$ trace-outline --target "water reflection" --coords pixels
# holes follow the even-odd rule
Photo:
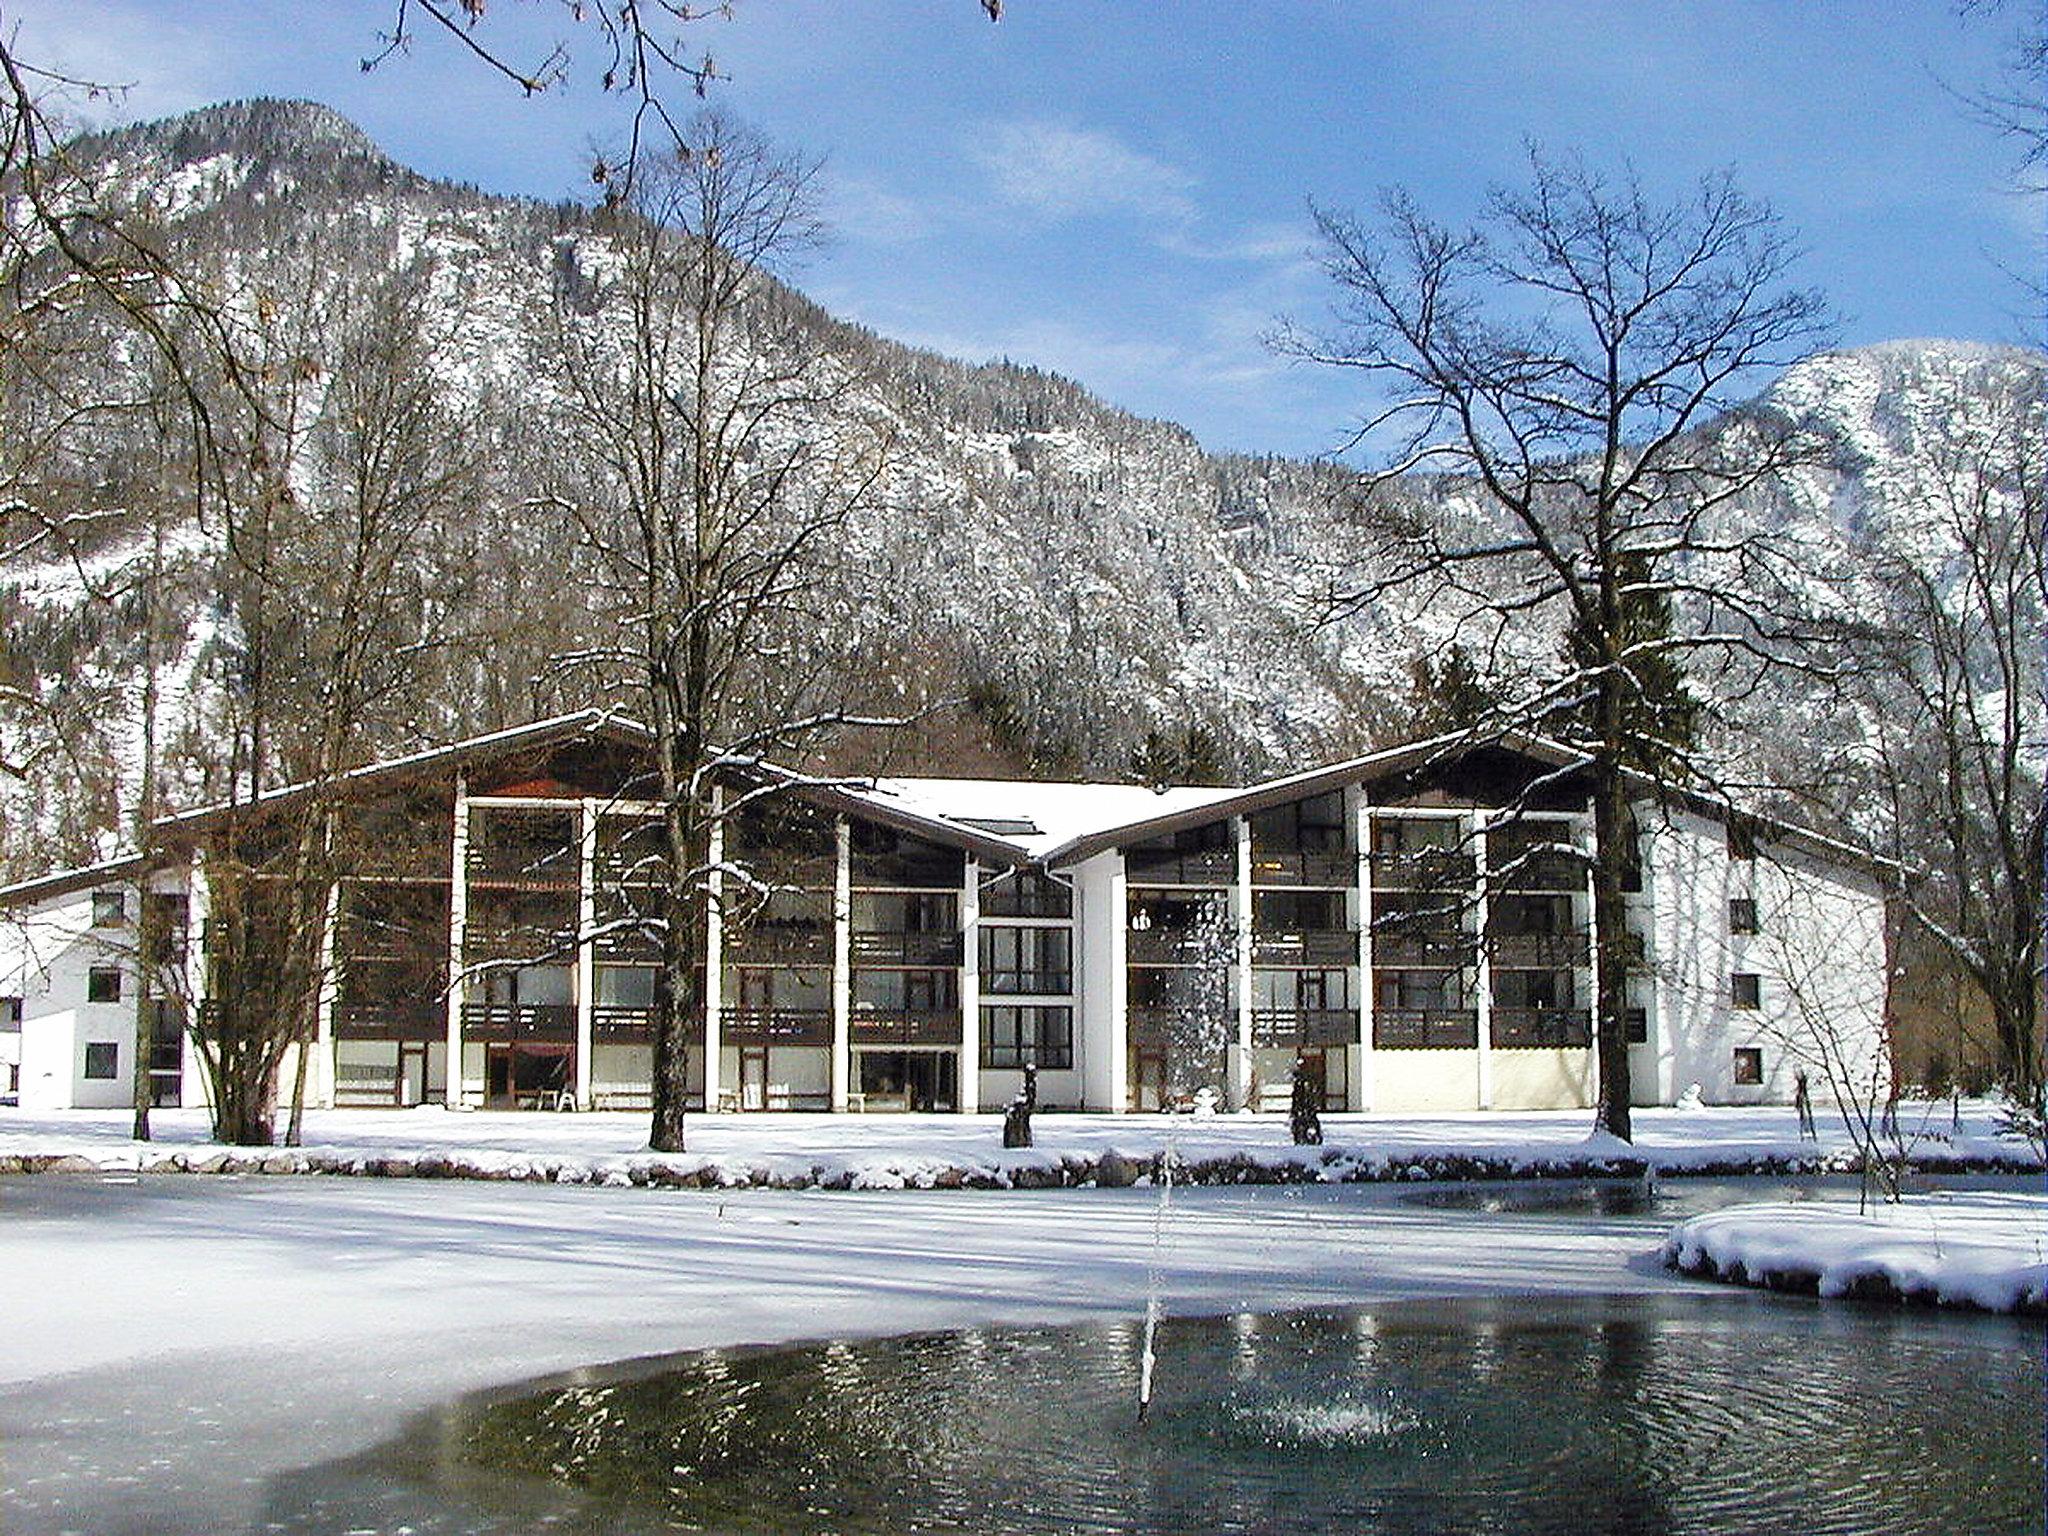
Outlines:
[[[1150,1423],[1135,1424],[1138,1338],[1128,1325],[1002,1329],[682,1357],[455,1405],[380,1453],[278,1487],[267,1528],[310,1531],[339,1510],[372,1529],[376,1508],[401,1509],[415,1532],[706,1530],[731,1533],[956,1531],[1561,1532],[2039,1532],[2042,1528],[2042,1328],[2007,1320],[1822,1309],[1738,1294],[1727,1297],[1455,1302],[1170,1321]]]

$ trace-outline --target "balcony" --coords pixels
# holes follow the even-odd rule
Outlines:
[[[1126,1013],[1127,1039],[1132,1045],[1192,1049],[1220,1049],[1236,1039],[1236,1017],[1219,1009],[1211,1010],[1165,1006],[1131,1006]]]
[[[1560,852],[1538,851],[1522,854],[1506,853],[1496,856],[1489,864],[1499,889],[1515,892],[1579,893],[1586,888],[1589,867],[1582,858]]]
[[[1372,962],[1378,968],[1460,968],[1472,964],[1476,959],[1478,944],[1476,935],[1458,929],[1399,930],[1375,932],[1372,941]]]
[[[1359,949],[1357,932],[1349,929],[1305,929],[1256,933],[1253,940],[1254,963],[1313,967],[1337,967],[1357,964]]]
[[[815,1009],[738,1007],[721,1011],[720,1019],[721,1044],[756,1046],[831,1046],[833,1039],[833,1020],[829,1010]],[[957,1011],[953,1043],[958,1043]]]
[[[1126,933],[1126,962],[1130,964],[1201,966],[1226,964],[1235,957],[1235,937],[1228,928],[1201,933],[1183,929],[1155,927],[1144,929],[1129,929]]]
[[[576,1010],[573,1005],[532,1004],[465,1003],[460,1010],[465,1037],[498,1041],[574,1042],[576,1034]]]
[[[1355,1044],[1359,1038],[1359,1014],[1353,1009],[1299,1009],[1295,1010],[1255,1010],[1252,1015],[1252,1043],[1255,1047],[1288,1049],[1332,1047]]]
[[[1424,849],[1397,853],[1375,853],[1371,860],[1373,889],[1393,891],[1435,891],[1470,888],[1477,880],[1477,864],[1474,855],[1436,849]]]
[[[857,1009],[851,1018],[851,1043],[856,1046],[924,1046],[959,1047],[963,1042],[962,1012],[957,1008],[946,1009],[862,1010]]]
[[[958,966],[962,963],[963,947],[961,933],[905,932],[856,932],[850,934],[849,942],[851,963],[861,965],[904,967]]]
[[[1490,1042],[1495,1049],[1540,1048],[1588,1048],[1592,1043],[1591,1014],[1582,1010],[1495,1008],[1490,1015]]]
[[[1253,849],[1251,882],[1256,886],[1327,888],[1349,889],[1355,886],[1357,878],[1357,858],[1352,852],[1268,852]]]
[[[831,965],[834,958],[832,929],[827,925],[814,923],[783,924],[758,922],[738,926],[726,931],[724,938],[725,958],[731,963],[800,967]]]
[[[1477,1011],[1403,1008],[1377,1008],[1373,1015],[1373,1042],[1376,1049],[1476,1049],[1478,1041]]]
[[[1236,879],[1235,849],[1152,852],[1132,849],[1126,851],[1126,882],[1130,886],[1178,885],[1220,887],[1234,886]]]
[[[1511,933],[1489,934],[1486,946],[1491,965],[1502,968],[1553,969],[1588,965],[1591,958],[1590,934],[1583,930],[1564,933]]]
[[[652,1044],[654,1030],[653,1010],[648,1008],[597,1004],[592,1010],[592,1043],[621,1044]]]
[[[332,1016],[334,1037],[341,1040],[421,1042],[446,1040],[446,1006],[438,1002],[385,1002],[381,1003],[336,1003]]]
[[[559,960],[575,952],[579,938],[573,924],[558,928],[526,926],[504,927],[470,924],[464,930],[463,950],[466,961]]]
[[[576,890],[580,885],[580,852],[575,846],[473,843],[468,846],[465,868],[470,885],[522,890]]]

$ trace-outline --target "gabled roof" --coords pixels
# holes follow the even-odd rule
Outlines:
[[[1141,785],[1014,780],[893,777],[868,780],[814,776],[770,764],[735,764],[735,776],[780,788],[826,810],[851,814],[962,849],[991,864],[1066,866],[1103,851],[1354,785],[1366,786],[1484,749],[1503,749],[1547,768],[1567,772],[1591,761],[1585,753],[1551,740],[1515,732],[1487,736],[1453,733],[1240,787],[1173,787],[1156,790]],[[392,787],[532,748],[590,738],[644,750],[654,739],[649,727],[611,711],[590,708],[351,769],[333,782],[352,790]],[[1751,816],[1721,799],[1629,774],[1636,797],[1660,799],[1724,822],[1741,816],[1765,838],[1830,861],[1877,871],[1895,866],[1863,849],[1771,819]],[[173,843],[200,836],[230,815],[291,804],[319,786],[304,782],[265,792],[252,801],[211,806],[161,817],[156,825]],[[0,888],[0,905],[16,905],[139,873],[143,860],[133,855]]]

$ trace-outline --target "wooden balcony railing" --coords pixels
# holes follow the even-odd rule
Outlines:
[[[1459,968],[1475,963],[1478,945],[1477,935],[1457,930],[1396,930],[1374,933],[1372,943],[1372,961],[1377,968]]]
[[[1144,886],[1157,885],[1230,886],[1236,881],[1236,860],[1234,848],[1180,852],[1150,852],[1132,849],[1126,852],[1126,885]]]
[[[469,924],[464,929],[464,955],[470,961],[531,959],[537,962],[545,960],[563,961],[577,949],[578,936],[572,920],[569,925],[557,928],[532,926],[503,927]]]
[[[960,1046],[963,1038],[963,1017],[960,1009],[904,1010],[862,1010],[857,1007],[851,1019],[851,1042],[861,1046]]]
[[[1410,852],[1373,854],[1371,861],[1373,888],[1393,891],[1462,889],[1471,887],[1476,880],[1477,863],[1472,854],[1427,849]]]
[[[1495,1049],[1538,1048],[1587,1048],[1592,1044],[1591,1014],[1582,1010],[1494,1008],[1490,1015],[1490,1042]]]
[[[963,946],[961,933],[903,932],[872,932],[854,931],[849,936],[850,959],[853,964],[878,966],[925,967],[957,966],[962,963]]]
[[[361,1041],[438,1041],[446,1038],[446,1007],[441,1002],[392,1002],[384,1003],[340,1002],[333,1009],[333,1032],[337,1039]]]
[[[833,1021],[829,1009],[764,1008],[732,1008],[720,1012],[721,1043],[736,1045],[831,1046],[833,1037]]]
[[[592,1037],[594,1043],[625,1044],[651,1044],[653,1037],[653,1011],[647,1008],[612,1005],[597,1005],[592,1008]]]
[[[467,1003],[462,1006],[462,1026],[466,1036],[496,1040],[516,1040],[572,1042],[576,1034],[576,1008],[570,1005]]]
[[[1221,1048],[1235,1040],[1236,1018],[1220,1009],[1206,1010],[1165,1006],[1130,1006],[1126,1013],[1127,1038],[1130,1043],[1143,1046],[1171,1046],[1183,1048]]]
[[[1355,1009],[1298,1009],[1294,1010],[1255,1010],[1252,1015],[1252,1042],[1255,1047],[1290,1049],[1305,1047],[1329,1047],[1354,1044],[1359,1040],[1359,1015]]]
[[[1486,946],[1490,961],[1495,967],[1547,969],[1585,965],[1591,961],[1591,936],[1584,930],[1563,933],[1509,933],[1489,934]]]
[[[580,854],[576,846],[545,846],[473,844],[468,846],[465,869],[470,884],[526,889],[574,889],[580,885]]]
[[[1536,852],[1524,855],[1508,855],[1497,857],[1489,866],[1499,887],[1505,891],[1575,893],[1585,890],[1588,876],[1585,860],[1560,852]]]
[[[1253,956],[1255,963],[1304,966],[1341,966],[1357,964],[1359,948],[1356,931],[1348,929],[1310,929],[1254,933]]]
[[[1305,887],[1349,889],[1355,886],[1358,872],[1356,855],[1348,851],[1329,852],[1261,851],[1254,847],[1251,858],[1251,879],[1255,886]]]
[[[1376,1049],[1476,1049],[1478,1041],[1477,1011],[1380,1007],[1373,1013],[1373,1042]]]
[[[833,934],[829,925],[814,923],[772,923],[756,922],[729,929],[724,936],[725,956],[729,962],[796,967],[830,965],[833,959]]]
[[[1154,927],[1126,930],[1126,962],[1132,964],[1180,965],[1227,965],[1235,956],[1235,939],[1231,929],[1224,928],[1198,933],[1183,929]]]

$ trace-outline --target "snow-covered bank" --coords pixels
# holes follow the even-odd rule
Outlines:
[[[702,1115],[690,1121],[691,1151],[667,1156],[645,1151],[645,1115],[346,1110],[309,1112],[303,1148],[235,1149],[212,1143],[201,1110],[158,1111],[152,1143],[133,1143],[125,1110],[39,1114],[0,1110],[0,1172],[306,1173],[672,1187],[876,1189],[1110,1187],[1145,1181],[1170,1145],[1180,1181],[1196,1184],[1303,1183],[1707,1174],[1785,1176],[1854,1170],[1857,1152],[1838,1125],[1823,1127],[1820,1141],[1802,1140],[1790,1109],[1757,1108],[1639,1109],[1634,1144],[1589,1134],[1587,1112],[1451,1113],[1428,1117],[1326,1116],[1323,1146],[1293,1147],[1282,1116],[1039,1115],[1033,1149],[1005,1151],[996,1116]],[[1972,1103],[1954,1127],[1947,1104],[1902,1109],[1915,1167],[1943,1172],[2032,1172],[2043,1165],[2026,1143],[1998,1136],[1993,1104]]]
[[[2048,1195],[1958,1192],[1912,1197],[1898,1204],[1878,1204],[1861,1215],[1852,1208],[1812,1203],[1745,1205],[1697,1216],[1674,1228],[1663,1249],[1665,1264],[1684,1273],[1756,1286],[1836,1297],[1878,1298],[2048,1316]]]

